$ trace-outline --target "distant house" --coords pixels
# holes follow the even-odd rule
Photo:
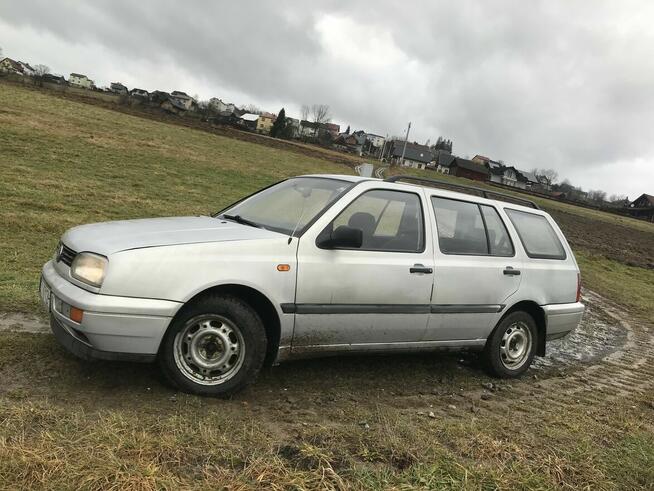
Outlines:
[[[175,97],[169,97],[160,103],[160,107],[165,111],[172,114],[179,115],[184,114],[187,110],[186,106],[178,101]]]
[[[263,112],[258,118],[256,124],[256,132],[263,134],[269,134],[273,124],[277,117],[273,113]]]
[[[629,204],[628,209],[630,215],[636,218],[639,218],[654,222],[654,196],[644,193],[635,200]]]
[[[501,164],[498,166],[493,166],[487,169],[489,172],[489,181],[521,189],[527,189],[527,181],[517,169],[511,166],[505,166]]]
[[[22,63],[9,58],[3,58],[0,62],[0,71],[7,73],[11,73],[21,75],[25,75],[24,70],[25,72],[25,64]]]
[[[116,94],[123,95],[124,95],[128,94],[128,90],[126,86],[125,87],[122,83],[116,82],[112,82],[110,85],[110,91]]]
[[[532,172],[525,171],[518,169],[516,169],[520,177],[520,180],[525,183],[526,189],[534,189],[539,188],[540,182],[537,176]]]
[[[361,155],[363,147],[362,139],[357,137],[357,135],[351,134],[341,133],[334,139],[332,143],[334,147],[339,150],[357,154]],[[365,141],[365,134],[363,137],[363,141]]]
[[[299,132],[300,136],[309,138],[317,136],[319,125],[316,123],[306,120],[302,120],[300,123],[300,130]]]
[[[44,74],[42,77],[42,81],[55,84],[62,85],[66,84],[66,79],[62,76],[51,74]]]
[[[433,152],[434,156],[433,159],[428,167],[439,172],[445,174],[449,174],[451,164],[455,161],[456,157],[452,155],[449,151],[443,150],[436,150]]]
[[[340,130],[340,125],[332,123],[323,123],[319,126],[324,129],[328,131],[332,136],[332,137],[336,137],[339,134]]]
[[[143,89],[135,88],[129,92],[130,96],[139,98],[147,100],[149,99],[149,92]]]
[[[236,106],[232,103],[224,103],[221,99],[215,98],[211,98],[209,101],[209,106],[215,111],[219,113],[225,113],[227,112],[232,113],[236,110]]]
[[[70,73],[68,83],[75,87],[86,89],[90,89],[94,86],[94,82],[85,75],[76,73]]]
[[[384,144],[385,142],[385,138],[379,135],[374,134],[370,133],[366,133],[366,141],[369,142],[370,146],[377,148],[381,148]]]
[[[406,142],[406,149],[405,146],[405,142],[401,140],[393,140],[390,145],[389,153],[388,155],[391,162],[407,167],[424,169],[433,161],[433,153],[429,146],[409,142]]]
[[[256,131],[257,125],[257,121],[259,118],[258,114],[249,113],[245,113],[240,116],[239,120],[239,124],[247,129],[252,131]]]
[[[149,97],[150,101],[157,104],[160,104],[170,98],[170,94],[166,92],[157,90],[150,92]]]
[[[488,180],[489,174],[488,168],[476,162],[466,159],[456,157],[454,161],[449,165],[450,174],[458,177],[462,177],[479,181],[484,181]]]
[[[471,160],[476,163],[483,165],[490,169],[502,167],[504,166],[502,162],[496,161],[484,156],[480,155],[475,155]]]
[[[171,97],[175,99],[181,104],[185,106],[186,110],[191,110],[195,106],[197,106],[197,102],[195,99],[184,92],[178,91],[174,91],[170,93]]]

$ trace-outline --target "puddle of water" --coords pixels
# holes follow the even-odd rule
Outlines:
[[[603,314],[599,305],[600,299],[588,296],[584,296],[583,300],[586,305],[586,310],[582,320],[577,329],[563,339],[547,342],[546,356],[534,359],[533,367],[537,369],[556,367],[564,367],[580,363],[585,363],[600,359],[621,348],[627,342],[627,332],[619,323]]]
[[[18,313],[0,313],[0,332],[18,332],[41,333],[46,333],[50,332],[49,325],[40,318],[38,316]]]

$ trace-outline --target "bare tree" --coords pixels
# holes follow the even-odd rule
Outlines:
[[[329,113],[329,106],[322,104],[315,104],[311,106],[311,111],[313,122],[319,124],[329,123],[331,121],[331,117]]]
[[[609,201],[612,203],[628,201],[628,196],[623,194],[613,194],[609,197]]]
[[[301,120],[308,120],[310,109],[308,105],[302,105],[301,108],[300,112],[301,116]]]
[[[247,113],[256,114],[261,114],[262,112],[260,108],[253,104],[247,104],[249,105],[244,105],[240,107],[240,109],[247,112]]]
[[[47,66],[42,64],[38,64],[33,67],[34,68],[35,76],[39,77],[43,77],[45,75],[50,73],[50,68]]]
[[[551,169],[534,169],[533,171],[536,176],[541,177],[546,183],[546,184],[550,186],[555,183],[558,178],[558,174],[555,170]]]
[[[50,73],[50,68],[47,66],[42,64],[38,64],[33,67],[34,69],[34,73],[33,77],[34,83],[38,86],[43,86],[43,78],[45,75]]]
[[[606,201],[606,192],[605,192],[601,190],[589,190],[588,195],[589,199],[590,199],[595,202],[600,203]]]

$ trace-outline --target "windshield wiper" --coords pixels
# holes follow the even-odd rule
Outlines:
[[[239,215],[234,215],[224,214],[220,217],[230,220],[234,221],[238,223],[250,226],[257,228],[264,228],[263,226],[257,223],[244,218]]]

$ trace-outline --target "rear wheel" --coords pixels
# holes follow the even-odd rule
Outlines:
[[[256,378],[263,364],[266,352],[266,336],[262,321],[254,310],[246,303],[236,297],[228,296],[208,296],[197,301],[187,307],[174,319],[163,340],[159,355],[159,362],[163,372],[172,384],[184,391],[202,395],[219,396],[227,396],[242,389]]]
[[[484,351],[484,356],[488,370],[492,375],[503,378],[515,378],[527,371],[535,355],[538,343],[538,333],[536,325],[533,319],[527,312],[518,311],[510,314],[502,319],[489,338]]]

